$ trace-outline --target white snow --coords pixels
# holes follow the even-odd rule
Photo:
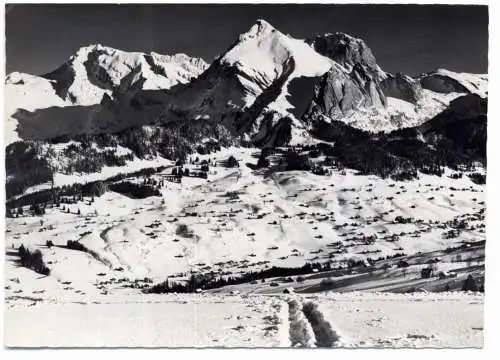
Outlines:
[[[353,127],[363,130],[373,132],[387,132],[410,127],[417,126],[431,119],[446,109],[450,102],[463,94],[454,92],[446,94],[434,92],[423,88],[422,93],[422,98],[415,104],[397,98],[387,97],[387,107],[377,107],[359,108],[355,111],[347,115],[340,120]]]
[[[245,77],[240,76],[240,81],[248,90],[246,106],[250,106],[257,96],[261,94],[264,88],[269,86],[283,75],[288,77],[283,87],[284,90],[273,103],[273,107],[283,110],[287,110],[291,108],[286,99],[286,87],[290,80],[297,77],[312,77],[319,76],[327,72],[333,64],[332,60],[319,54],[302,40],[295,39],[281,33],[264,20],[258,20],[256,24],[252,26],[250,30],[240,36],[238,44],[226,53],[221,60],[222,63],[231,66],[235,66],[252,80]]]
[[[7,227],[13,230],[7,234],[7,246],[23,244],[38,247],[50,239],[56,244],[65,244],[68,239],[78,240],[72,234],[91,231],[89,235],[84,236],[79,240],[113,263],[113,268],[123,266],[136,278],[151,277],[159,281],[173,275],[203,268],[236,273],[273,266],[301,266],[307,261],[325,260],[340,264],[352,258],[360,259],[392,255],[401,251],[410,254],[439,250],[465,242],[485,239],[480,226],[472,231],[464,231],[454,239],[442,239],[443,229],[428,222],[437,219],[442,222],[479,211],[484,197],[484,186],[475,185],[465,176],[461,179],[451,180],[447,176],[435,177],[421,174],[418,180],[400,183],[380,179],[374,176],[358,176],[348,172],[344,176],[335,171],[331,176],[320,176],[298,171],[277,173],[265,179],[251,171],[243,163],[256,161],[250,149],[229,148],[213,155],[199,155],[200,159],[222,160],[233,154],[240,162],[240,168],[232,169],[212,167],[208,180],[184,177],[182,184],[166,182],[161,196],[142,200],[130,199],[118,194],[107,193],[90,205],[86,201],[68,205],[71,214],[67,214],[61,209],[47,209],[43,226],[37,225],[39,217],[29,218],[32,224],[22,225],[26,218],[7,218]],[[55,180],[59,185],[100,179],[125,170],[120,168],[113,168],[101,174],[80,177],[58,175]],[[327,244],[336,242],[347,251],[329,258]],[[423,220],[424,224],[394,224],[396,216]],[[185,224],[193,236],[177,234],[179,224]],[[364,244],[362,236],[377,236],[374,244]],[[382,239],[391,234],[399,234],[397,242]],[[46,254],[55,261],[59,261],[58,250],[53,254]],[[155,221],[161,222],[161,227],[146,228]],[[78,278],[78,274],[68,270],[66,276]],[[54,230],[37,231],[50,225]],[[108,271],[107,278],[120,274]],[[159,175],[152,176],[158,181],[163,178]],[[293,255],[292,249],[297,249],[300,254]],[[92,217],[83,223],[81,217]],[[187,217],[184,213],[197,213]],[[320,249],[327,251],[317,254]]]
[[[187,296],[176,295],[166,297],[160,296],[109,300],[97,304],[91,303],[42,304],[31,307],[21,306],[7,309],[5,319],[6,323],[5,344],[11,346],[36,347],[40,346],[63,347],[273,347],[288,346],[288,341],[280,332],[280,312],[285,303],[273,298],[208,297],[201,295]]]
[[[257,162],[252,149],[230,148],[198,157],[212,163],[208,180],[184,177],[181,184],[167,182],[160,197],[134,199],[109,191],[91,203],[89,197],[75,204],[63,204],[58,208],[46,208],[46,215],[6,218],[6,250],[6,345],[21,346],[290,346],[289,334],[304,317],[289,318],[285,288],[292,287],[297,294],[289,295],[317,303],[324,319],[342,337],[336,346],[437,347],[480,347],[482,343],[482,296],[462,293],[429,295],[423,299],[413,295],[310,294],[302,294],[314,289],[328,274],[312,273],[302,282],[285,283],[273,278],[266,283],[234,285],[195,295],[145,295],[137,286],[146,284],[146,276],[155,284],[169,278],[182,281],[197,272],[232,276],[273,266],[300,266],[307,262],[331,262],[334,267],[352,259],[376,258],[402,252],[408,256],[441,257],[443,272],[463,268],[455,281],[462,282],[469,269],[481,267],[469,256],[484,256],[484,247],[456,261],[441,252],[447,248],[484,240],[483,219],[467,220],[476,229],[463,231],[455,238],[443,239],[441,225],[450,220],[476,213],[484,207],[484,186],[475,185],[465,176],[461,179],[420,175],[418,180],[403,182],[382,180],[374,176],[358,176],[350,172],[321,176],[299,171],[277,173],[264,179],[243,164]],[[442,288],[447,280],[420,279],[419,273],[425,262],[419,262],[403,274],[401,269],[375,270],[372,275],[352,273],[335,279],[349,282],[338,291],[391,291],[403,287],[430,287],[437,281]],[[43,276],[16,264],[16,249],[22,244],[32,250],[39,249],[52,274]],[[234,155],[241,167],[229,169],[212,165]],[[67,240],[78,241],[93,252],[89,253],[66,248]],[[393,221],[398,216],[422,219],[423,223],[398,224]],[[332,242],[344,251],[329,257]],[[363,236],[377,235],[373,244],[364,243]],[[408,313],[422,314],[417,323]],[[179,232],[179,224],[187,225],[187,232]],[[383,238],[398,233],[398,241]],[[48,239],[55,244],[51,249],[45,246]],[[140,176],[129,181],[143,182]],[[162,173],[152,177],[161,181]],[[268,286],[275,281],[279,287]]]
[[[71,115],[67,111],[60,119],[58,113],[37,117],[27,114],[22,115],[29,120],[27,125],[41,137],[54,137],[62,134],[88,132],[95,126],[103,127],[95,113],[96,109],[89,108],[85,114],[79,106],[97,106],[106,94],[111,97],[114,89],[118,89],[123,80],[132,73],[136,73],[131,83],[127,83],[128,88],[120,91],[155,90],[159,89],[166,90],[177,84],[185,84],[200,74],[209,66],[202,59],[190,57],[184,54],[162,55],[155,53],[126,52],[97,44],[81,48],[67,61],[59,87],[69,86],[65,98],[61,98],[52,87],[56,82],[43,77],[16,72],[10,74],[6,77],[4,118],[4,138],[6,146],[21,139],[19,135],[19,120],[13,116],[20,110],[32,112],[53,107],[75,107]],[[141,78],[145,80],[139,89],[133,89],[133,85]],[[110,83],[96,85],[95,78],[104,79]],[[150,57],[151,65],[145,58]]]
[[[76,78],[69,90],[76,98],[75,104],[84,105],[92,105],[100,102],[104,93],[112,94],[101,87],[94,86],[84,64],[91,56],[97,56],[97,62],[95,66],[99,67],[105,71],[113,87],[118,87],[123,79],[135,69],[140,67],[140,76],[146,80],[141,88],[145,90],[156,89],[168,89],[174,85],[181,83],[186,83],[206,69],[208,65],[201,59],[192,58],[184,54],[178,54],[171,56],[153,53],[149,54],[138,52],[126,52],[98,44],[81,48],[70,61],[75,73]],[[146,60],[146,56],[151,56],[153,65],[162,71],[155,71]],[[98,71],[97,67],[94,71]]]
[[[18,72],[13,72],[7,76],[5,85],[4,104],[4,135],[5,147],[13,142],[20,140],[17,131],[18,121],[12,117],[18,109],[23,109],[31,112],[37,109],[55,106],[65,106],[66,102],[57,96],[50,80],[45,79],[40,77]]]
[[[122,173],[128,173],[137,171],[148,168],[172,165],[172,161],[158,156],[158,157],[151,159],[140,159],[136,158],[132,161],[127,161],[127,164],[123,166],[116,166],[112,167],[108,166],[103,166],[100,172],[88,174],[84,173],[63,174],[58,172],[54,173],[54,186],[70,185],[76,183],[83,183],[106,179]]]
[[[482,97],[487,97],[488,91],[488,74],[459,73],[444,69],[439,69],[434,73],[444,76],[449,77],[456,80],[468,90],[472,93],[476,93]]]
[[[483,347],[483,296],[479,294],[447,293],[431,294],[427,293],[405,294],[373,293],[353,293],[342,294],[330,293],[326,295],[304,297],[320,305],[319,310],[323,313],[324,317],[341,336],[341,346],[345,347],[424,348],[450,348]]]
[[[458,348],[483,346],[483,296],[478,294],[450,293],[413,295],[349,293],[299,298],[298,314],[288,318],[288,306],[285,297],[189,295],[170,295],[104,299],[92,302],[48,303],[29,300],[14,306],[8,306],[5,311],[5,342],[6,346],[41,347],[220,347],[291,347],[293,339],[309,334],[303,346],[314,346],[318,339],[313,329],[302,313],[300,307],[302,301],[318,304],[324,326],[330,326],[341,338],[334,346],[351,348],[366,347]]]

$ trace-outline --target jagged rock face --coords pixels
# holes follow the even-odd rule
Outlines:
[[[306,120],[319,117],[311,115],[311,111],[319,111],[325,116],[333,120],[337,120],[360,108],[373,106],[378,107],[384,107],[388,102],[379,82],[387,75],[377,66],[376,60],[371,51],[362,40],[353,38],[345,34],[337,33],[317,37],[309,41],[312,47],[321,54],[335,61],[338,65],[332,67],[317,84],[314,92],[314,96],[308,111],[304,116]]]
[[[320,36],[308,41],[315,50],[319,53],[330,58],[350,71],[352,70],[355,65],[358,65],[364,69],[364,71],[375,79],[377,79],[383,75],[382,71],[378,66],[374,56],[369,48],[363,40],[355,38],[343,33],[336,33],[334,34],[327,34]]]
[[[395,74],[397,75],[387,74],[387,78],[382,81],[381,86],[386,96],[400,99],[414,104],[418,102],[422,97],[422,87],[419,82],[420,81],[414,79],[409,76],[399,73]]]
[[[326,116],[330,118],[338,118],[351,111],[355,110],[360,104],[364,104],[365,98],[363,91],[359,88],[355,82],[340,70],[336,68],[332,68],[320,81],[316,87],[312,106],[317,105],[320,111]]]

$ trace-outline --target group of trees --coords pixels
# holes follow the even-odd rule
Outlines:
[[[95,259],[101,262],[107,262],[105,259],[101,258],[99,254],[95,251],[86,247],[86,246],[81,243],[82,242],[72,240],[68,240],[66,246],[66,248],[73,250],[80,251],[87,253],[93,257]],[[80,236],[84,236],[86,234],[84,234]]]
[[[111,134],[100,133],[92,134],[63,135],[46,141],[24,141],[11,144],[6,148],[6,170],[7,176],[6,189],[7,197],[11,197],[25,191],[28,187],[53,181],[53,174],[55,170],[64,173],[70,173],[79,172],[88,173],[101,171],[103,166],[122,166],[136,158],[144,159],[159,156],[172,160],[180,159],[185,160],[187,155],[197,152],[205,154],[220,150],[221,146],[227,147],[239,144],[239,140],[231,135],[231,133],[223,124],[197,121],[159,122],[153,126],[136,126]],[[130,151],[126,152],[116,150],[118,145]],[[57,148],[62,150],[55,150],[54,144],[59,144]],[[65,161],[58,161],[59,156]],[[209,141],[205,139],[217,139]]]
[[[167,293],[171,292],[184,293],[194,292],[198,289],[205,290],[218,288],[230,285],[234,285],[258,281],[264,281],[268,278],[280,277],[290,279],[291,276],[304,275],[316,272],[320,272],[336,270],[341,270],[342,267],[334,268],[330,262],[324,263],[307,263],[300,267],[278,267],[274,266],[270,268],[261,271],[249,272],[239,276],[217,276],[211,273],[207,274],[193,274],[186,282],[181,282],[168,279],[160,283],[154,285],[144,290],[146,293]],[[365,261],[350,259],[347,263],[347,269],[366,265]],[[369,259],[368,263],[373,264],[375,260]]]
[[[118,166],[122,166],[126,165],[127,161],[132,161],[135,155],[131,152],[118,155],[116,150],[97,148],[85,142],[79,143],[72,143],[63,150],[62,154],[66,159],[71,159],[63,169],[60,169],[64,172],[70,174],[75,172],[84,173],[100,172],[103,166],[107,166],[111,167]]]
[[[205,179],[209,178],[208,177],[208,165],[202,165],[200,170],[191,170],[190,172],[189,168],[175,167],[172,170],[171,174],[179,177],[180,178],[184,176],[185,177],[197,177]]]
[[[39,142],[15,142],[6,147],[5,162],[7,179],[6,184],[6,197],[8,198],[21,193],[31,186],[47,183],[52,183],[53,179],[53,172],[47,160],[43,157],[39,156],[43,148]]]
[[[77,241],[69,240],[68,239],[66,247],[69,249],[85,252],[89,252],[89,250],[81,243]]]
[[[285,155],[284,159],[286,163],[286,169],[289,170],[310,170],[311,168],[311,164],[309,160],[309,157],[305,155],[301,155],[294,151],[290,151],[285,154]]]
[[[313,166],[310,159],[322,154],[326,156],[326,160],[315,164],[322,166],[333,166],[358,170],[363,174],[372,174],[385,178],[391,178],[399,181],[410,180],[418,177],[418,172],[442,177],[446,166],[456,169],[466,167],[471,167],[475,161],[485,161],[476,153],[462,149],[443,140],[443,146],[428,147],[426,143],[413,139],[413,133],[409,132],[390,134],[381,134],[374,136],[359,130],[350,128],[343,123],[333,134],[330,139],[327,135],[326,139],[331,140],[332,144],[322,143],[301,149],[301,153],[291,150],[284,152],[282,162],[286,164],[286,170],[309,170],[316,171],[317,167]],[[274,154],[273,149],[267,148],[262,150],[256,167],[265,167],[269,166],[268,156]],[[485,183],[485,176],[478,173],[469,176],[475,183]]]
[[[153,168],[147,168],[131,173],[120,173],[103,181],[101,180],[81,184],[77,183],[69,185],[65,185],[27,194],[7,201],[6,208],[10,210],[10,214],[14,215],[13,209],[17,209],[17,214],[22,215],[22,207],[28,205],[30,206],[38,204],[44,207],[49,206],[53,204],[57,206],[62,203],[75,203],[78,201],[82,201],[84,196],[91,197],[97,196],[98,197],[108,191],[109,184],[122,180],[128,177],[148,176],[164,170],[167,166],[160,166]]]
[[[40,274],[45,275],[50,275],[50,269],[45,265],[41,251],[38,249],[32,252],[22,244],[18,249],[18,254],[20,259],[20,263],[22,266],[32,270]]]
[[[473,173],[469,175],[469,178],[475,183],[481,185],[486,184],[486,175],[484,174],[477,173]]]
[[[374,134],[355,129],[339,121],[333,121],[329,123],[322,121],[315,122],[312,131],[315,136],[330,143],[316,145],[324,149],[323,153],[334,158],[345,167],[358,170],[364,174],[372,174],[385,178],[391,177],[397,180],[408,180],[418,177],[418,171],[439,176],[443,175],[443,167],[449,167],[456,170],[465,169],[473,169],[476,163],[486,164],[486,120],[487,100],[474,95],[468,95],[453,101],[449,109],[438,115],[433,119],[417,127],[398,130],[386,134],[382,133]],[[482,176],[474,176],[472,180],[483,181]]]
[[[220,162],[221,166],[228,168],[232,168],[239,167],[239,163],[234,156],[231,155],[226,159]]]
[[[113,183],[108,186],[111,191],[117,192],[128,196],[134,198],[139,199],[143,199],[152,196],[161,196],[160,192],[156,186],[147,185],[143,184],[137,184],[132,182],[126,181],[121,182]]]
[[[286,277],[298,275],[303,275],[312,273],[315,268],[318,271],[326,271],[333,270],[330,263],[307,263],[303,266],[294,268],[274,267],[260,271],[246,273],[240,276],[230,277],[221,276],[217,277],[209,274],[201,274],[193,275],[185,283],[175,282],[168,279],[145,290],[148,293],[167,293],[172,292],[185,293],[194,292],[198,289],[205,290],[219,288],[224,286],[240,284],[275,277]]]

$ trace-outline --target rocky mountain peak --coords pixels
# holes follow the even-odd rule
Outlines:
[[[338,33],[321,35],[309,40],[308,43],[319,53],[330,58],[350,71],[357,65],[359,65],[366,69],[369,74],[379,78],[384,78],[384,73],[377,64],[376,59],[371,50],[363,40],[356,38],[344,33],[336,32]]]
[[[12,74],[6,78],[11,105],[7,115],[11,121],[10,131],[15,133],[21,120],[26,132],[32,131],[41,137],[32,119],[47,119],[47,123],[53,122],[55,110],[43,110],[52,107],[76,107],[71,110],[57,110],[61,125],[69,118],[82,124],[81,128],[87,130],[87,123],[105,131],[135,124],[156,121],[159,113],[165,122],[204,119],[227,126],[235,136],[241,136],[264,143],[278,131],[289,128],[299,134],[299,139],[307,138],[306,128],[316,121],[339,121],[364,130],[375,131],[398,128],[407,123],[420,123],[442,109],[452,98],[453,93],[479,93],[486,97],[487,77],[470,74],[460,74],[439,70],[414,79],[406,75],[385,73],[379,66],[373,53],[364,41],[343,33],[330,33],[307,40],[297,39],[283,33],[264,20],[259,19],[245,32],[235,37],[235,41],[210,67],[201,59],[182,54],[162,55],[157,53],[127,52],[99,44],[93,44],[81,48],[59,68],[45,75]],[[52,131],[52,126],[43,137],[54,136],[69,132],[65,125]],[[66,112],[79,111],[79,119],[75,120],[74,113],[67,117]],[[36,111],[34,115],[26,112],[16,114],[18,109]],[[441,101],[439,93],[445,93],[447,101]],[[416,114],[424,107],[423,115]],[[132,122],[123,119],[141,119]]]
[[[245,41],[249,39],[256,38],[267,35],[270,33],[277,31],[271,24],[266,21],[262,19],[258,19],[251,27],[248,31],[239,35],[239,41],[241,42]]]

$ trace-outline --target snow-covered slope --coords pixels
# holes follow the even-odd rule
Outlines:
[[[237,78],[248,93],[245,104],[248,108],[262,92],[283,76],[287,77],[282,86],[282,91],[273,102],[273,107],[282,110],[290,109],[291,105],[285,99],[286,86],[291,79],[299,77],[313,77],[320,76],[326,73],[332,65],[332,61],[316,52],[304,41],[295,39],[285,35],[274,28],[264,20],[259,20],[247,32],[239,36],[239,42],[223,55],[219,62],[223,65],[237,69]]]
[[[187,83],[205,70],[208,65],[202,59],[190,57],[184,54],[168,55],[161,55],[153,52],[149,54],[137,52],[126,52],[97,44],[81,48],[67,62],[53,72],[39,76],[15,72],[7,76],[5,92],[5,139],[6,145],[23,138],[51,137],[74,132],[91,131],[96,120],[96,113],[101,109],[97,106],[106,98],[121,101],[125,97],[131,99],[139,90],[166,90],[175,85]],[[110,114],[100,115],[99,127],[105,127]],[[54,107],[60,108],[75,107],[71,111],[42,111]],[[110,121],[118,120],[111,117]],[[116,128],[110,125],[110,130]]]
[[[41,77],[19,72],[14,72],[6,76],[4,110],[4,136],[5,146],[20,139],[16,129],[19,122],[12,116],[20,109],[32,112],[37,109],[55,106],[63,106],[68,105],[64,100],[57,96],[53,86],[53,81]]]
[[[477,94],[484,98],[488,96],[487,83],[488,85],[488,74],[459,73],[443,69],[438,69],[438,70],[430,73],[424,74],[419,77],[421,83],[424,88],[440,93],[449,93],[453,92],[460,93],[468,93]]]
[[[419,174],[419,179],[401,182],[347,172],[321,176],[304,171],[277,172],[265,178],[243,164],[256,161],[253,149],[229,148],[210,154],[196,156],[211,163],[208,179],[184,177],[181,183],[165,182],[160,195],[139,199],[110,191],[93,199],[89,195],[76,203],[47,207],[45,215],[33,216],[28,214],[29,205],[24,207],[24,216],[6,218],[6,275],[8,279],[19,278],[21,283],[10,282],[6,296],[15,296],[22,286],[24,296],[38,297],[37,292],[44,289],[51,298],[92,298],[100,294],[139,291],[123,287],[148,277],[156,283],[169,278],[184,281],[191,271],[201,274],[231,275],[237,277],[249,272],[263,270],[272,266],[299,267],[308,262],[330,263],[332,267],[343,266],[351,261],[386,260],[397,254],[418,255],[484,241],[484,214],[485,186],[476,184],[465,175],[459,179],[451,179],[449,170],[441,177]],[[17,266],[15,249],[22,245],[32,250],[40,249],[51,274],[41,278],[31,270]],[[242,164],[239,168],[226,168],[216,164],[232,155]],[[68,240],[77,241],[91,251],[85,252],[65,247]],[[160,182],[171,172],[170,168],[147,178]],[[139,184],[147,179],[142,175],[127,179]],[[268,282],[260,286],[273,291]],[[55,247],[44,246],[50,240]],[[199,165],[188,165],[191,171]],[[456,254],[447,253],[450,258]]]
[[[43,77],[56,80],[58,87],[66,89],[60,95],[78,105],[90,105],[99,103],[105,93],[111,94],[112,90],[116,89],[124,78],[138,68],[140,69],[140,74],[144,79],[143,90],[168,89],[174,85],[181,83],[186,83],[206,69],[207,65],[202,59],[192,58],[184,54],[178,54],[171,56],[152,53],[148,54],[137,52],[126,52],[97,44],[80,48],[76,54],[70,58],[68,62],[53,72],[42,76]]]
[[[175,99],[166,113],[167,118],[177,114],[193,119],[202,119],[221,122],[228,126],[234,134],[256,142],[267,143],[279,129],[286,128],[287,137],[293,138],[292,134],[301,137],[307,136],[306,130],[299,117],[293,115],[291,111],[295,106],[289,100],[288,86],[295,78],[315,78],[325,74],[335,63],[314,51],[305,41],[292,38],[282,33],[263,20],[258,20],[248,31],[240,35],[232,46],[215,61],[205,73],[175,95]],[[292,126],[283,126],[283,121],[292,122]]]

